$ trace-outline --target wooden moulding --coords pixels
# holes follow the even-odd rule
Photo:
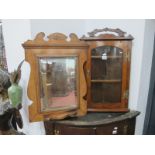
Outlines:
[[[29,108],[29,119],[31,122],[48,120],[53,119],[53,120],[64,119],[65,117],[74,116],[82,116],[86,114],[87,112],[87,102],[85,98],[87,92],[86,77],[85,79],[84,68],[85,63],[86,65],[87,57],[87,52],[89,47],[87,43],[80,41],[76,35],[76,34],[71,33],[69,36],[69,40],[66,35],[60,33],[56,33],[50,34],[45,40],[45,34],[42,32],[37,34],[34,40],[29,40],[22,44],[25,50],[25,60],[30,64],[31,70],[29,82],[28,87],[28,94],[29,98],[33,101]],[[70,110],[46,111],[41,111],[41,106],[39,86],[40,85],[39,76],[39,71],[38,58],[41,57],[67,57],[70,56],[75,56],[78,58],[77,65],[78,65],[77,74],[78,74],[77,78],[78,90],[77,88],[78,94],[78,108],[73,110],[74,109]]]
[[[61,44],[61,47],[88,47],[88,45],[84,42],[79,40],[76,34],[72,33],[71,33],[68,38],[66,35],[65,35],[61,33],[54,33],[47,36],[47,38],[45,38],[45,33],[41,32],[37,34],[34,40],[27,40],[23,45],[24,48],[38,48],[42,47],[53,48],[51,47],[55,48],[60,46]]]
[[[117,29],[108,28],[104,28],[102,29],[96,29],[90,32],[88,32],[88,37],[84,35],[82,36],[81,40],[90,41],[105,40],[103,41],[110,40],[133,40],[134,38],[130,35],[126,36],[126,32],[123,31],[117,28]],[[104,33],[97,35],[97,33],[101,33],[102,32],[106,32]],[[107,32],[111,32],[109,33],[108,33]],[[111,33],[112,33],[113,34],[109,34]]]

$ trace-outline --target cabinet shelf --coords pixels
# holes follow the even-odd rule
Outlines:
[[[123,81],[121,79],[117,80],[100,80],[96,79],[98,80],[91,80],[91,82],[96,83],[119,83]]]
[[[107,56],[108,60],[110,57],[110,59],[121,58],[123,57],[121,56]],[[102,56],[91,56],[92,59],[102,59]]]

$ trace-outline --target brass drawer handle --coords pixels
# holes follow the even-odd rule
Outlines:
[[[116,135],[118,132],[118,127],[114,127],[114,128],[112,132],[113,135]]]
[[[60,133],[60,131],[55,129],[54,132],[55,135],[59,135]]]

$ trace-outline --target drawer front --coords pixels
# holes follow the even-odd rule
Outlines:
[[[98,126],[74,126],[62,124],[57,123],[53,123],[50,121],[44,122],[45,126],[46,134],[51,135],[133,135],[135,130],[135,118],[131,119],[129,119],[127,120],[114,123],[109,124],[105,124]]]
[[[45,129],[46,133],[46,135],[54,135],[54,123],[51,121],[45,121],[44,124]]]
[[[54,134],[59,135],[95,135],[95,132],[96,128],[88,127],[89,128],[85,127],[79,127],[69,126],[57,124],[55,126]]]
[[[127,135],[128,133],[129,126],[127,122],[117,122],[119,123],[114,123],[101,126],[102,127],[97,127],[96,132],[97,135]]]

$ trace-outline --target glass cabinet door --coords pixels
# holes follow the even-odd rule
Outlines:
[[[94,103],[101,103],[105,104],[112,103],[119,103],[121,102],[122,82],[122,70],[123,56],[123,52],[120,48],[112,46],[102,46],[92,49],[91,54],[91,101]]]

